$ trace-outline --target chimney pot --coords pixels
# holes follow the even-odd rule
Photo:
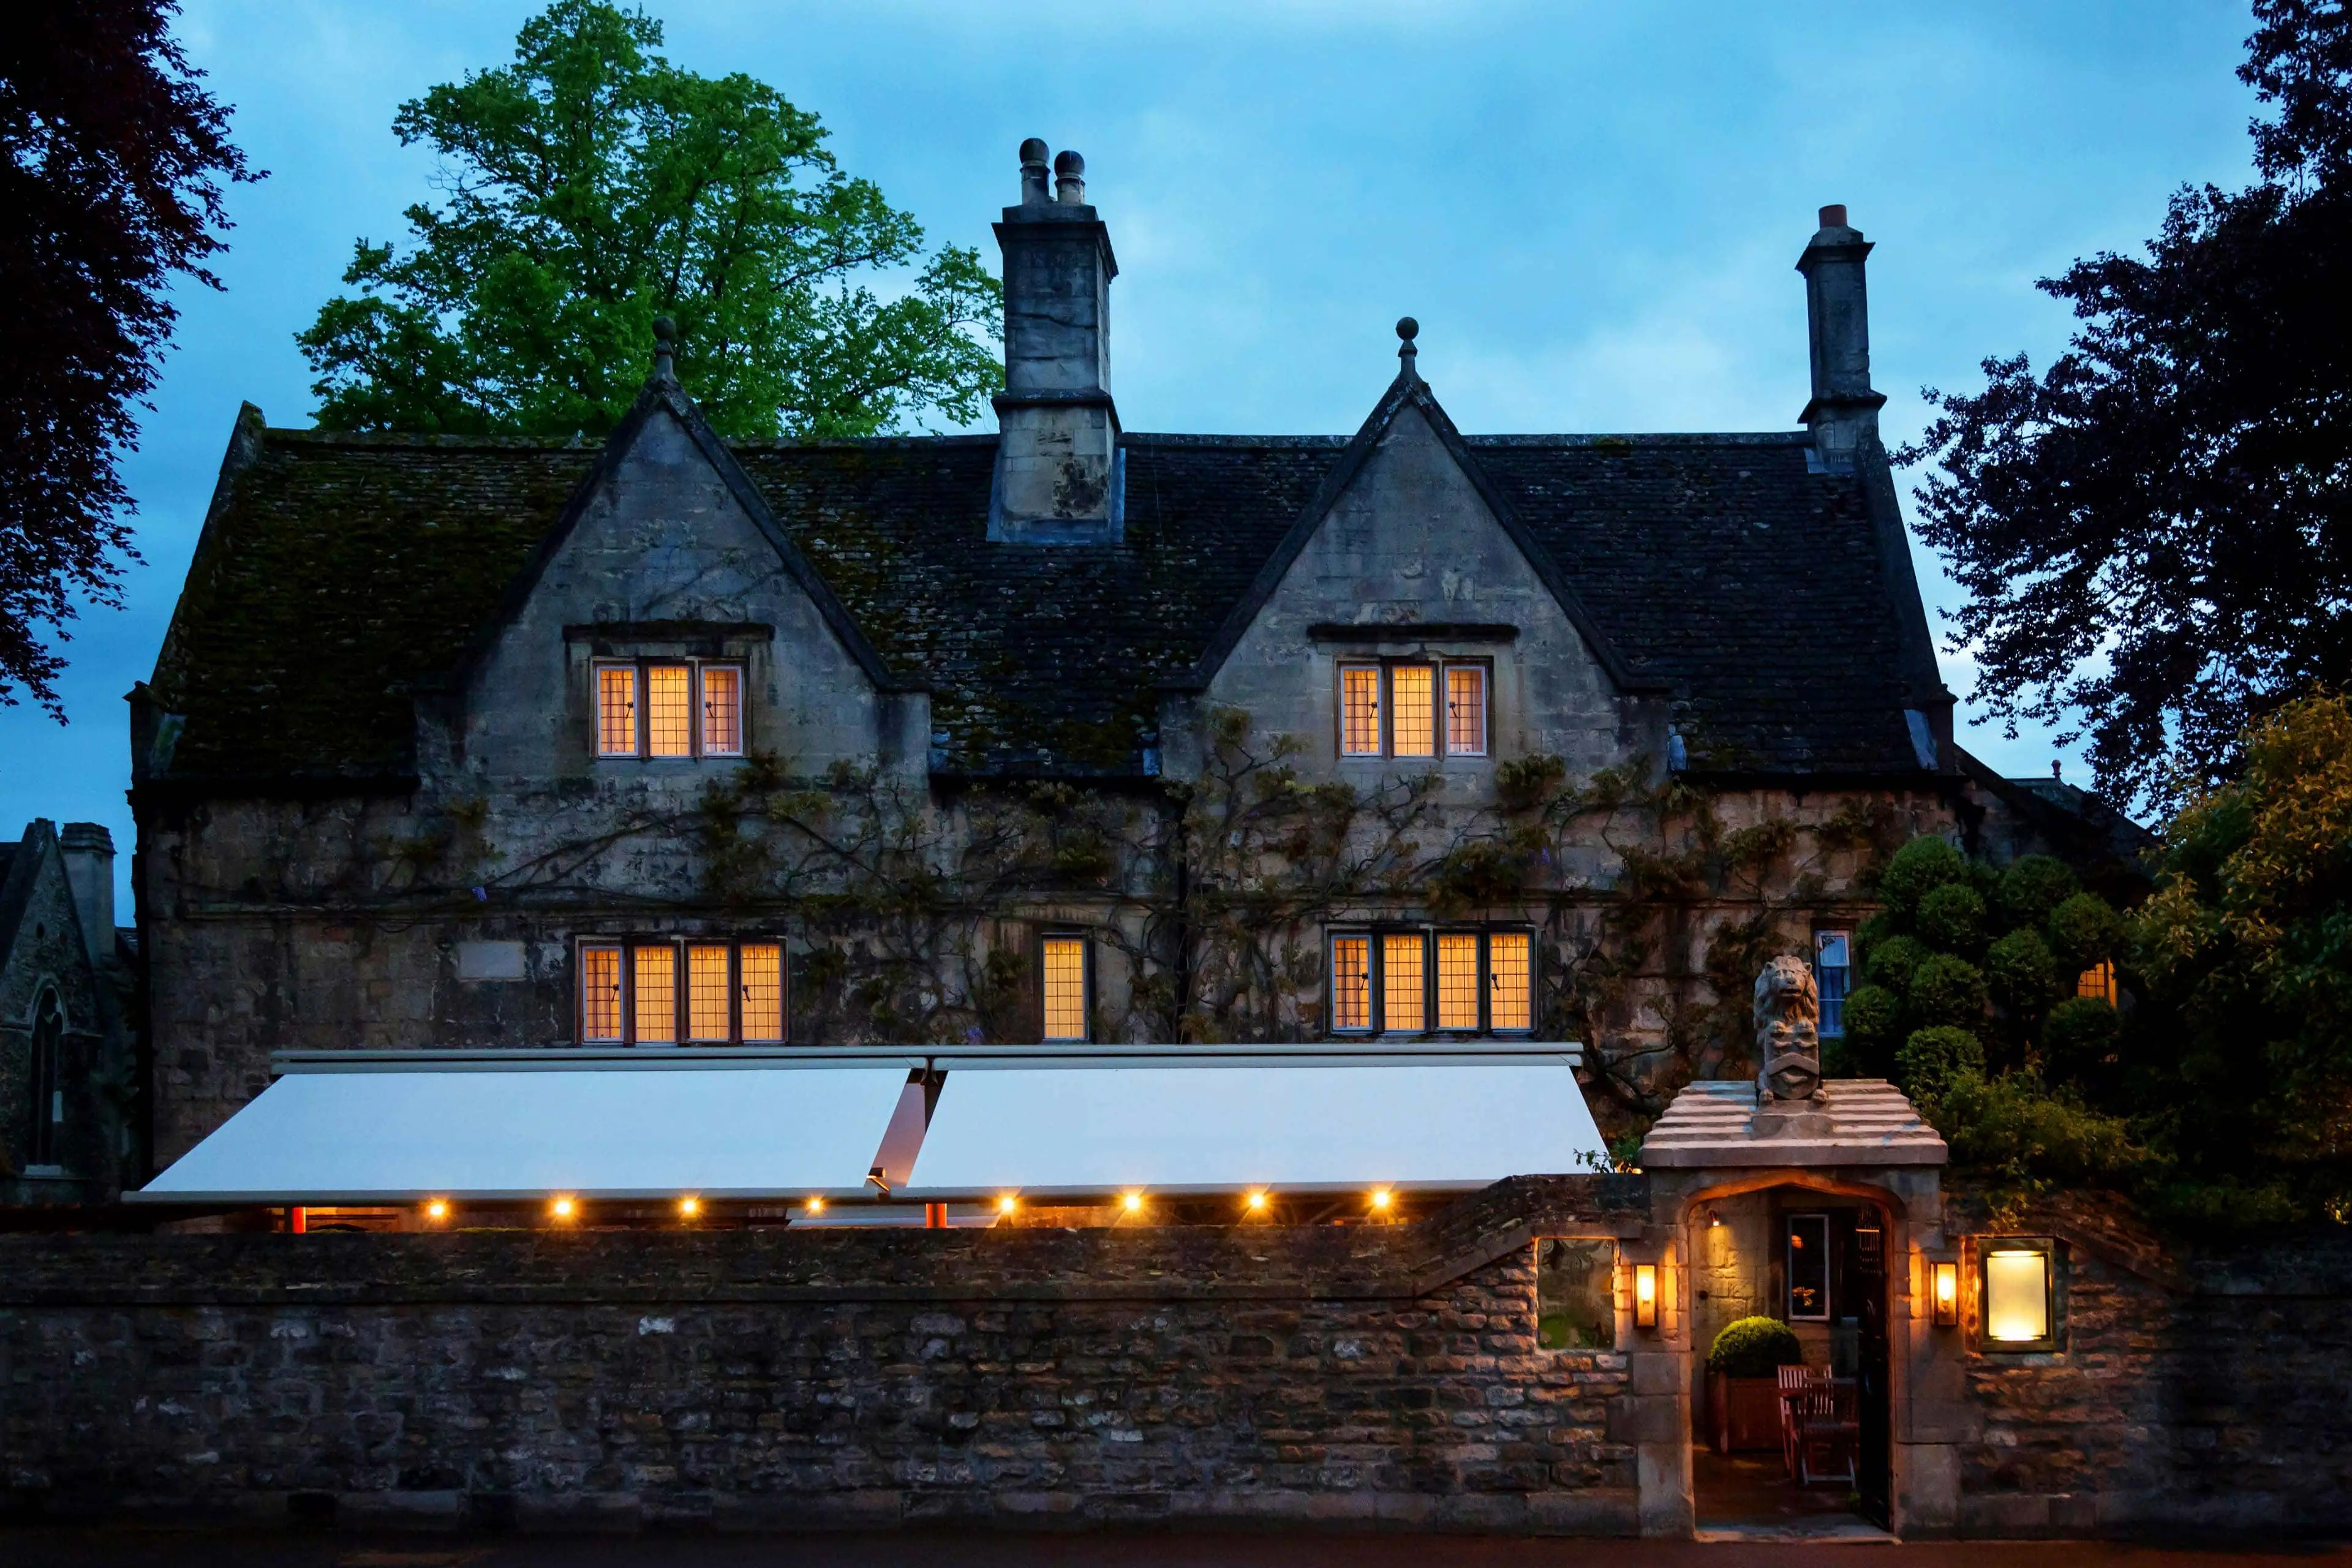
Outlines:
[[[1047,180],[1050,152],[1048,143],[1041,138],[1031,137],[1021,142],[1019,153],[1021,171],[1023,205],[1042,205],[1048,200]]]
[[[1847,207],[1843,204],[1833,204],[1822,206],[1819,210],[1819,226],[1824,228],[1848,227]]]
[[[1055,201],[1064,205],[1082,205],[1085,201],[1085,160],[1081,154],[1074,151],[1064,151],[1054,159],[1054,170],[1055,176]]]

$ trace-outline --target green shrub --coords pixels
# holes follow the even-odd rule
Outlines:
[[[1923,897],[1936,888],[1953,884],[1965,885],[1971,879],[1968,862],[1957,848],[1937,837],[1920,837],[1905,844],[1890,858],[1880,878],[1878,892],[1887,910],[1899,921],[1909,921]]]
[[[1917,939],[1907,935],[1895,935],[1867,944],[1864,950],[1865,977],[1870,984],[1882,986],[1899,994],[1907,994],[1915,968],[1932,953],[1930,949]]]
[[[2058,903],[2045,922],[2053,952],[2074,973],[2113,955],[2120,932],[2120,921],[2113,908],[2095,893],[2078,893]]]
[[[2148,1153],[2133,1142],[2125,1121],[2092,1110],[2071,1089],[2050,1089],[2032,1072],[2008,1072],[1990,1080],[1979,1073],[1964,1071],[1955,1075],[1921,1107],[1950,1143],[1953,1162],[1990,1173],[2004,1185],[2027,1192],[2045,1191],[2054,1186],[2111,1180],[2137,1173],[2148,1164]]]
[[[1928,890],[1920,900],[1915,916],[1915,926],[1922,941],[1948,952],[1971,954],[1980,950],[1983,942],[1986,912],[1985,901],[1973,888],[1957,884],[1949,884]]]
[[[2077,1082],[2113,1062],[2119,1024],[2116,1009],[2101,998],[2075,996],[2058,1003],[2043,1024],[2041,1038],[2045,1060],[2054,1076]]]
[[[2019,929],[1991,943],[1986,954],[1985,969],[1992,998],[2022,1018],[2039,1016],[2063,994],[2055,959],[2044,939],[2032,929]]]
[[[1843,1019],[1845,1038],[1859,1054],[1885,1058],[1900,1040],[1901,1000],[1895,992],[1882,985],[1865,984],[1850,994],[1843,1004]]]
[[[1732,1377],[1772,1377],[1780,1366],[1803,1363],[1802,1346],[1793,1330],[1786,1323],[1766,1316],[1751,1316],[1728,1323],[1717,1336],[1707,1355],[1708,1370]]]
[[[1964,959],[1946,953],[1933,953],[1918,963],[1912,973],[1907,996],[1909,1016],[1920,1026],[1949,1025],[1968,1028],[1981,1021],[1990,1002],[1982,971]]]
[[[1947,1026],[1915,1030],[1897,1054],[1896,1075],[1898,1084],[1916,1100],[1931,1100],[1941,1095],[1955,1079],[1966,1075],[1980,1076],[1984,1067],[1984,1049],[1977,1036],[1969,1030]]]
[[[2011,926],[2040,926],[2056,906],[2079,890],[2079,882],[2072,868],[2052,856],[2031,855],[2020,858],[2001,874],[1996,905]]]

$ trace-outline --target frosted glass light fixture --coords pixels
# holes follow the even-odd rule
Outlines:
[[[1984,1331],[1987,1342],[1998,1347],[2024,1348],[2052,1340],[2049,1253],[2043,1248],[1993,1246],[1984,1255]]]

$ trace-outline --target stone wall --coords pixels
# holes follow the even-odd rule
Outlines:
[[[1414,1225],[1306,1228],[833,1232],[784,1231],[0,1237],[0,1481],[16,1514],[132,1514],[377,1523],[769,1526],[959,1521],[1077,1525],[1194,1520],[1628,1534],[1637,1521],[1626,1355],[1536,1349],[1531,1238],[1631,1233],[1641,1226],[1639,1179],[1590,1177],[1511,1182]]]
[[[2047,1202],[1994,1226],[1980,1207],[1955,1201],[1952,1231],[2053,1237],[2060,1244],[2061,1336],[2055,1352],[2028,1354],[1985,1353],[1969,1327],[1964,1378],[1975,1431],[1960,1449],[1960,1530],[1973,1536],[2126,1534],[2177,1529],[2251,1533],[2340,1532],[2352,1526],[2352,1238],[2340,1234],[2210,1256],[2182,1257],[2111,1203],[2079,1196]]]

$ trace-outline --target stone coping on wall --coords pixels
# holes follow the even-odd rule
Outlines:
[[[1805,1167],[1833,1168],[1945,1165],[1949,1158],[1946,1143],[1895,1086],[1883,1079],[1823,1080],[1814,1100],[1759,1104],[1754,1080],[1699,1081],[1685,1086],[1650,1131],[1638,1157],[1644,1169]]]

